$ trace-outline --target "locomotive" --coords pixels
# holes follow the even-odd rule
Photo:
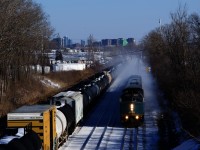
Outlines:
[[[48,99],[44,104],[30,105],[23,106],[7,114],[7,125],[8,129],[5,136],[0,139],[0,150],[38,150],[42,149],[45,150],[56,150],[67,140],[68,136],[72,133],[75,128],[82,120],[84,116],[87,112],[88,108],[94,106],[91,104],[95,103],[101,93],[102,94],[111,83],[115,74],[115,67],[110,67],[101,72],[94,75],[88,79],[84,81],[79,83],[68,90],[61,92]]]
[[[142,80],[141,76],[137,75],[133,75],[129,77],[126,85],[122,92],[121,96],[120,97],[120,119],[123,125],[131,127],[137,127],[143,123],[144,117],[144,92],[142,88]]]

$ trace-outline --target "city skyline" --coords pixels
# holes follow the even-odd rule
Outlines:
[[[89,39],[85,41],[86,40],[81,40],[77,42],[73,42],[70,38],[65,36],[63,37],[58,36],[58,37],[53,38],[51,41],[51,42],[54,46],[52,47],[60,49],[61,48],[74,48],[78,46],[79,47],[84,47],[88,45]],[[93,42],[92,40],[92,44],[95,46],[123,46],[130,45],[128,46],[132,45],[132,46],[136,44],[135,40],[132,36],[132,38],[126,38],[128,39],[123,38],[107,39],[102,39],[98,41],[94,40]]]
[[[195,12],[199,14],[200,12],[199,8],[200,2],[199,0],[167,0],[169,1],[161,0],[148,1],[142,0],[129,0],[125,1],[117,0],[111,0],[107,1],[103,0],[99,1],[87,0],[88,1],[74,0],[67,0],[69,1],[61,0],[58,2],[53,1],[35,0],[35,2],[40,3],[45,13],[49,15],[49,19],[51,24],[55,29],[55,33],[59,33],[61,37],[65,36],[69,37],[76,42],[82,40],[86,40],[91,33],[97,41],[104,39],[123,38],[127,38],[134,37],[138,43],[138,41],[152,30],[159,26],[160,24],[163,25],[171,22],[170,13],[176,12],[179,6],[183,7],[186,3],[186,8],[189,15]]]

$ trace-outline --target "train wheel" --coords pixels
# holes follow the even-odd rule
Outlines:
[[[29,131],[26,136],[32,141],[34,148],[34,150],[40,150],[42,146],[42,143],[39,136],[37,135],[38,134],[33,131]]]
[[[27,148],[22,144],[18,138],[15,138],[9,142],[6,149],[9,150],[27,150],[29,149],[25,149]]]

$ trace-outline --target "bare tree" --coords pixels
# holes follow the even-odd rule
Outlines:
[[[87,59],[89,63],[90,61],[90,65],[92,65],[91,62],[92,62],[94,66],[95,57],[94,59],[94,54],[96,50],[96,47],[94,45],[95,40],[93,36],[93,35],[90,34],[87,41],[88,41],[87,54],[88,58]]]
[[[0,65],[1,63],[0,70],[0,78],[1,96],[5,93],[7,89],[15,88],[15,82],[26,80],[31,74],[30,68],[37,60],[36,54],[43,53],[41,45],[45,45],[46,42],[50,36],[52,32],[52,28],[51,28],[47,18],[41,8],[41,6],[35,3],[31,0],[1,0],[0,3]]]
[[[188,16],[186,6],[182,7],[180,6],[176,12],[171,14],[171,18],[172,20],[170,24],[163,25],[160,29],[156,29],[151,32],[143,39],[142,44],[149,59],[149,61],[152,66],[152,70],[160,83],[161,86],[170,100],[171,103],[180,113],[185,126],[189,126],[190,125],[184,122],[192,122],[193,126],[192,131],[194,128],[194,133],[199,133],[198,127],[200,124],[199,110],[200,104],[199,100],[200,96],[199,92],[200,90],[199,86],[200,82],[200,31],[200,19],[199,15],[195,14]],[[187,116],[193,116],[192,118]],[[197,128],[193,127],[196,126]]]

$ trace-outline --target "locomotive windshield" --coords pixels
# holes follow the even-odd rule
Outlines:
[[[125,91],[124,89],[122,96],[121,95],[122,101],[130,101],[143,102],[143,90],[141,89],[126,89]]]

